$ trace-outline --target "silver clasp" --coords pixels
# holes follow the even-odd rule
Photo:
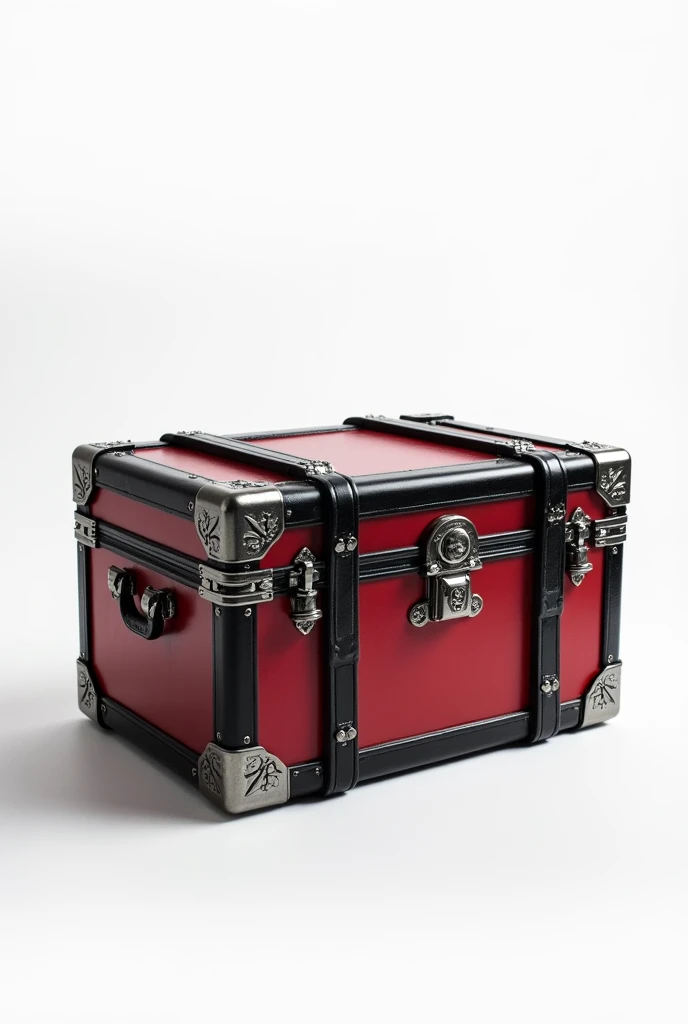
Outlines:
[[[471,573],[482,567],[478,552],[479,541],[477,532],[472,522],[464,517],[456,515],[440,516],[431,526],[426,541],[425,561],[420,573],[426,578],[426,599],[412,606],[408,614],[411,625],[423,627],[427,622],[476,616],[483,609],[483,601],[480,595],[473,593]]]
[[[322,611],[317,606],[317,593],[314,586],[320,577],[320,573],[315,567],[315,555],[305,546],[294,559],[294,567],[289,576],[289,586],[296,589],[296,593],[291,599],[291,617],[295,626],[302,634],[307,635],[322,616]]]

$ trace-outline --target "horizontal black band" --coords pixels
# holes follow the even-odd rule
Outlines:
[[[199,587],[199,565],[206,563],[119,527],[96,519],[98,545],[106,549],[181,584],[195,589]],[[422,565],[420,547],[410,546],[404,548],[368,553],[360,556],[360,580],[364,581],[417,573]],[[479,540],[479,553],[482,560],[489,561],[519,556],[533,552],[534,530],[520,530],[509,532],[483,535]],[[273,570],[273,591],[277,595],[290,593],[289,580],[292,566],[283,566]],[[327,567],[324,562],[316,562],[320,577],[316,587],[323,590],[327,584]]]
[[[366,748],[360,751],[360,782],[476,752],[525,740],[529,733],[529,712],[522,712]],[[105,708],[104,725],[133,742],[144,751],[169,767],[187,781],[196,786],[198,754],[176,741],[108,697],[101,697],[101,703]],[[324,790],[325,779],[322,761],[315,761],[291,766],[290,770],[290,790],[292,799],[320,794]],[[581,702],[577,700],[561,704],[561,730],[573,729],[578,725],[581,712]]]

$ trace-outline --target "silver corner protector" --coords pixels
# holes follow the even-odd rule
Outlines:
[[[616,662],[609,665],[598,675],[589,688],[584,698],[583,713],[581,727],[585,727],[598,724],[609,720],[617,716],[620,708],[620,700],[621,662]]]
[[[94,463],[97,456],[109,451],[125,452],[132,450],[134,446],[131,441],[111,441],[79,445],[72,454],[72,475],[73,501],[78,505],[84,505],[88,502],[95,485],[95,478],[97,474]]]
[[[98,694],[92,677],[88,667],[84,661],[77,659],[77,682],[78,704],[79,710],[94,722],[99,725],[98,710]]]
[[[608,445],[604,445],[593,441],[584,441],[577,446],[590,454],[594,461],[596,469],[596,491],[610,508],[617,508],[629,504],[631,495],[631,458],[629,453],[623,449]]]
[[[197,492],[194,513],[194,523],[207,557],[223,562],[236,562],[260,559],[281,536],[285,527],[284,503],[281,491],[271,485],[241,481],[222,483],[212,482],[203,484]]]
[[[259,746],[238,750],[226,750],[210,742],[198,761],[199,790],[211,801],[229,813],[236,814],[286,803],[289,798],[290,778],[288,769],[281,760]]]

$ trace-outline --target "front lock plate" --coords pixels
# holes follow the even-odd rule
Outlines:
[[[426,598],[412,607],[409,612],[409,620],[413,626],[420,627],[431,621],[469,617],[479,614],[483,606],[483,601],[479,594],[473,594],[471,573],[483,566],[478,554],[479,541],[477,531],[471,521],[459,515],[446,515],[440,517],[432,523],[425,538],[425,558],[421,573],[426,578]]]

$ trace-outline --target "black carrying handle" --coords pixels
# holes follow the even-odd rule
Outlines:
[[[174,616],[176,609],[172,591],[165,589],[157,590],[151,587],[146,587],[141,597],[141,613],[133,600],[136,593],[136,583],[134,573],[130,570],[124,570],[112,565],[108,571],[108,587],[114,599],[118,601],[122,620],[129,630],[146,640],[155,640],[162,635],[166,621]]]

